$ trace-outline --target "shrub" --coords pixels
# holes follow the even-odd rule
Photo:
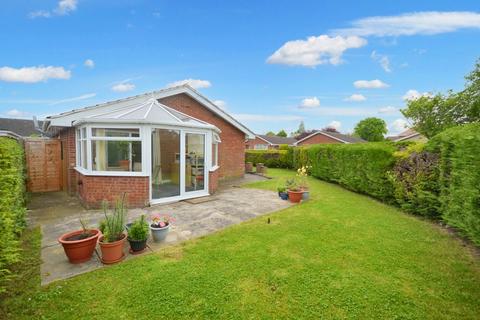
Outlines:
[[[104,216],[104,220],[100,221],[99,228],[103,235],[103,241],[109,243],[117,241],[122,238],[125,224],[126,212],[127,212],[125,200],[125,193],[122,198],[116,200],[115,205],[113,209],[111,214],[108,214],[108,201],[103,201],[102,205]]]
[[[464,231],[476,244],[480,244],[480,132],[480,123],[475,123],[449,129],[436,136],[427,144],[427,148],[431,151],[439,153],[439,170],[440,208],[442,214],[442,218],[448,223]]]
[[[440,215],[439,191],[438,180],[438,154],[423,150],[424,144],[412,144],[404,150],[399,151],[395,153],[398,158],[390,177],[394,186],[395,198],[402,209],[408,212],[425,216],[432,218],[438,218]]]
[[[258,163],[263,163],[266,167],[275,168],[291,168],[291,156],[292,152],[289,150],[246,150],[246,154],[245,159],[246,162],[252,162],[254,166]]]
[[[25,193],[24,154],[23,147],[16,141],[10,138],[0,137],[0,292],[4,291],[5,282],[12,277],[9,267],[11,264],[19,261],[20,257],[19,235],[25,226]]]
[[[144,214],[143,216],[142,214],[141,218],[136,220],[131,226],[128,231],[128,238],[133,240],[142,241],[140,240],[145,240],[148,238],[149,230],[149,224],[146,222]]]
[[[369,195],[387,202],[393,202],[394,196],[394,191],[392,183],[388,176],[388,172],[393,168],[395,161],[394,153],[395,147],[385,143],[366,143],[364,144],[321,144],[312,146],[298,151],[295,162],[296,166],[300,163],[311,166],[311,172],[312,176],[328,181],[335,182],[351,190]]]

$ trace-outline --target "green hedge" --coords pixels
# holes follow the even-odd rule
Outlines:
[[[246,150],[245,161],[248,162],[252,162],[254,166],[258,163],[262,163],[266,166],[272,168],[292,168],[292,161],[293,151],[291,147],[286,150]]]
[[[12,263],[19,261],[19,236],[25,225],[25,196],[24,153],[23,148],[18,142],[13,139],[4,137],[0,137],[0,292],[4,291],[4,283],[11,277],[11,273],[8,268]]]
[[[457,227],[462,230],[478,245],[480,245],[480,124],[476,123],[449,129],[432,138],[429,142],[427,147],[431,151],[439,154],[440,158],[439,165],[440,210],[442,214],[442,218],[449,224]]]
[[[311,170],[312,176],[328,181],[335,182],[351,190],[369,195],[387,202],[392,202],[394,197],[393,186],[388,176],[388,172],[393,168],[395,161],[394,153],[395,149],[393,146],[381,143],[367,143],[363,144],[324,144],[311,146],[300,151],[297,157],[297,164],[306,164],[312,166]]]

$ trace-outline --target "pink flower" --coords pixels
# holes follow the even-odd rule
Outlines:
[[[159,223],[159,226],[163,228],[164,227],[166,226],[166,223],[162,221]]]

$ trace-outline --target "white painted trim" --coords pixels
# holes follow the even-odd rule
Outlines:
[[[294,144],[297,145],[303,141],[312,137],[318,134],[323,134],[323,135],[328,137],[346,144],[350,144],[350,142],[348,142],[339,138],[334,137],[325,133],[326,132],[318,131],[317,131],[300,140],[299,140]]]
[[[121,171],[89,171],[77,166],[74,167],[75,170],[83,175],[88,176],[108,176],[129,177],[145,177],[149,175],[143,172]]]
[[[220,166],[218,165],[211,167],[209,171],[210,172],[214,172],[220,168]]]
[[[421,135],[420,133],[416,132],[416,133],[406,136],[402,137],[398,139],[392,140],[395,142],[399,142],[405,140]]]

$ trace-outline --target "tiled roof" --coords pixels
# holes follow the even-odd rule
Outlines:
[[[278,145],[282,144],[293,145],[297,140],[294,138],[284,137],[276,136],[260,135],[256,135],[259,137],[264,140],[268,141],[271,144]]]
[[[0,118],[0,130],[10,131],[15,133],[23,137],[26,137],[34,135],[39,135],[39,131],[36,130],[34,126],[33,120],[22,119],[6,118]],[[39,121],[39,126],[42,127],[42,121]]]

